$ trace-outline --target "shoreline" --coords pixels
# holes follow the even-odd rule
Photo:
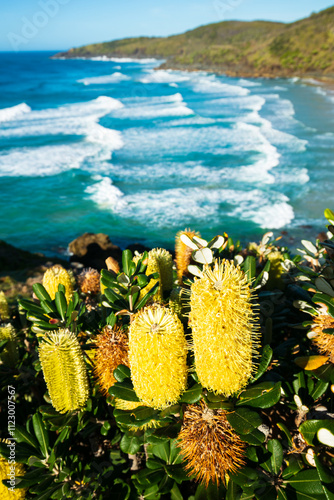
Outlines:
[[[163,60],[164,62],[158,66],[153,68],[155,71],[160,70],[182,71],[189,72],[205,72],[233,78],[256,79],[269,79],[267,80],[284,79],[288,80],[297,78],[310,85],[314,84],[311,80],[327,87],[334,91],[334,75],[324,75],[317,73],[296,73],[292,72],[288,74],[286,73],[281,74],[264,72],[252,72],[248,71],[223,69],[217,66],[197,65],[192,66],[186,65],[168,64],[168,59],[164,56],[144,57],[138,57],[116,54],[101,54],[86,56],[77,56],[73,57],[66,55],[68,53],[58,53],[49,58],[55,60],[84,60],[112,62],[116,59],[139,61],[159,61]]]

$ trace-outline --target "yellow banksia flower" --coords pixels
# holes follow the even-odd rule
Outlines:
[[[13,473],[11,469],[14,466],[15,477],[22,476],[24,475],[25,469],[22,463],[9,464],[7,459],[3,458],[0,458],[0,496],[1,500],[22,500],[26,497],[26,493],[27,489],[23,488],[19,488],[15,487],[11,490],[12,486],[11,487],[10,480]],[[8,481],[8,487],[2,483],[3,480]]]
[[[203,401],[199,404],[188,405],[184,413],[183,423],[178,437],[181,454],[186,461],[185,469],[199,481],[207,487],[210,481],[217,484],[221,482],[225,484],[229,473],[234,473],[245,464],[244,460],[246,445],[234,431],[226,417],[226,412],[222,409],[213,410],[208,408]]]
[[[56,410],[62,413],[79,409],[85,404],[89,396],[89,389],[87,372],[81,347],[75,334],[66,329],[60,329],[46,334],[39,346],[39,357],[52,404]]]
[[[195,236],[201,237],[199,233],[190,229],[185,229],[184,231],[180,231],[176,234],[175,245],[175,256],[177,271],[177,276],[180,284],[182,283],[183,277],[189,275],[188,270],[188,266],[191,262],[191,258],[193,250],[188,246],[181,241],[180,237],[184,234],[188,236],[191,240]]]
[[[2,321],[6,321],[10,319],[10,315],[8,303],[5,295],[3,291],[0,291],[0,322]]]
[[[282,280],[282,276],[284,272],[282,265],[284,261],[284,257],[280,251],[273,251],[268,254],[266,258],[270,261],[269,280],[268,278],[267,288],[270,290],[274,289],[278,289],[283,290],[285,286]]]
[[[15,330],[11,324],[7,324],[0,327],[0,341],[8,340],[8,341],[3,350],[0,354],[0,364],[4,364],[10,367],[14,367],[18,359],[18,351],[16,339],[16,334]]]
[[[173,289],[170,295],[169,302],[169,306],[170,310],[178,315],[179,319],[183,322],[187,322],[189,314],[190,308],[190,290],[179,286]]]
[[[131,372],[131,376],[135,392],[143,404],[158,409],[162,409],[177,402],[181,394],[186,389],[187,373],[187,345],[182,324],[178,317],[168,309],[157,305],[153,305],[146,308],[134,315],[130,326],[129,343],[129,357]]]
[[[128,339],[126,334],[121,329],[109,326],[105,326],[101,334],[96,337],[95,342],[97,347],[94,358],[94,373],[97,378],[100,388],[102,394],[107,395],[110,387],[116,383],[116,380],[113,374],[114,370],[120,365],[129,366],[128,353]]]
[[[313,321],[312,330],[311,330],[315,335],[312,339],[312,343],[316,346],[320,353],[328,357],[331,362],[334,363],[334,335],[329,333],[325,333],[324,330],[329,329],[334,329],[334,318],[328,314],[320,314],[314,317]]]
[[[65,286],[65,296],[68,303],[73,294],[73,283],[70,274],[62,266],[58,265],[54,265],[45,272],[43,278],[43,285],[46,290],[49,294],[53,301],[58,290],[58,285],[61,284]]]
[[[233,263],[227,260],[215,262],[212,270],[208,265],[204,268],[202,277],[195,280],[191,288],[191,303],[190,322],[192,330],[196,372],[202,385],[213,392],[229,396],[244,387],[254,371],[254,367],[252,358],[258,346],[258,332],[255,323],[256,317],[251,303],[252,293],[245,274],[239,267],[235,267]]]
[[[170,291],[173,287],[173,264],[172,255],[166,250],[159,247],[148,252],[147,265],[145,274],[148,276],[154,273],[159,273],[159,279],[151,279],[148,285],[140,291],[139,301],[153,288],[156,283],[159,283],[159,287],[153,298],[154,301],[162,303],[163,301],[163,295],[164,291]],[[133,260],[137,263],[141,256],[135,256]]]
[[[78,277],[78,282],[81,292],[85,294],[90,294],[95,295],[100,292],[100,274],[97,270],[90,268],[82,270]]]

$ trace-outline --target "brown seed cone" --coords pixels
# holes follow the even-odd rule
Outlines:
[[[334,318],[327,314],[321,314],[318,316],[314,317],[314,323],[312,326],[312,331],[317,335],[311,339],[313,343],[318,349],[321,354],[328,356],[330,361],[334,364],[334,335],[328,333],[324,333],[324,330],[329,329],[334,329]]]
[[[187,229],[183,230],[185,231],[179,231],[176,236],[175,249],[175,256],[177,271],[177,276],[180,284],[182,282],[183,276],[189,276],[188,270],[188,266],[191,261],[191,257],[193,250],[182,242],[180,238],[181,234],[185,234],[192,239],[194,235],[200,237],[200,234],[198,232]]]
[[[78,282],[81,292],[85,294],[92,294],[94,295],[100,293],[100,274],[97,270],[90,268],[83,270],[78,277]]]
[[[101,334],[99,334],[95,340],[97,347],[94,359],[94,373],[98,380],[100,387],[101,394],[108,395],[109,388],[116,382],[113,372],[120,364],[129,366],[128,353],[128,336],[119,328],[112,328],[109,326],[105,326]]]
[[[226,413],[223,409],[213,410],[208,408],[203,401],[199,404],[188,405],[184,413],[184,418],[182,427],[178,437],[182,456],[186,459],[187,463],[184,468],[189,471],[189,475],[194,475],[197,481],[199,481],[207,487],[210,481],[218,484],[222,481],[225,485],[226,476],[229,472],[233,473],[239,468],[244,465],[244,458],[246,445],[233,430],[226,417]]]

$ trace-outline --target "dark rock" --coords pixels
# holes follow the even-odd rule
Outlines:
[[[122,250],[111,242],[109,236],[103,233],[84,233],[83,235],[78,237],[69,244],[69,249],[71,253],[70,262],[79,262],[88,267],[92,267],[99,270],[106,267],[105,260],[110,256],[114,258],[115,260],[120,261],[122,256]]]
[[[47,259],[43,254],[37,253],[31,253],[28,251],[22,250],[0,239],[0,273],[4,271],[9,271],[34,267],[44,264]]]
[[[148,247],[147,247],[142,244],[138,243],[133,243],[135,244],[131,244],[126,248],[129,250],[134,254],[135,252],[136,251],[141,254],[146,251],[150,251],[152,249]]]

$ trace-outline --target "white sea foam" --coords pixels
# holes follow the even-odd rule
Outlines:
[[[192,85],[195,92],[204,93],[212,93],[217,94],[241,96],[246,95],[250,93],[249,89],[243,87],[238,85],[229,84],[224,82],[214,75],[199,75],[195,74],[192,80]]]
[[[132,79],[130,77],[120,72],[116,72],[110,75],[105,75],[97,77],[89,77],[82,79],[78,80],[78,83],[82,83],[87,86],[89,85],[96,84],[100,84],[119,83],[123,81],[127,81]]]
[[[257,87],[262,86],[262,83],[260,82],[255,82],[250,80],[242,79],[242,78],[238,80],[237,84],[244,87]]]
[[[94,61],[107,62],[111,62],[109,61],[120,63],[132,63],[145,64],[158,63],[162,61],[154,58],[144,58],[114,57],[110,57],[103,55],[105,56],[85,57],[78,57],[74,59],[81,59]]]
[[[146,75],[138,80],[142,83],[172,83],[188,81],[190,80],[190,74],[186,72],[167,70],[148,70]]]
[[[105,178],[86,189],[87,195],[101,207],[108,208],[124,217],[136,220],[145,220],[147,224],[153,224],[159,228],[171,226],[176,227],[189,221],[218,221],[220,217],[220,207],[222,203],[231,205],[227,215],[245,220],[250,220],[264,228],[277,229],[290,223],[294,219],[294,214],[288,198],[282,194],[273,192],[266,196],[261,190],[241,191],[230,189],[177,188],[158,191],[143,190],[124,196],[119,189],[114,186],[109,178]]]
[[[90,195],[89,198],[96,203],[102,208],[110,209],[115,212],[121,211],[127,207],[127,203],[124,198],[122,191],[115,186],[110,178],[107,177],[103,178],[100,176],[95,176],[95,180],[99,181],[97,183],[87,187],[85,192]]]
[[[15,120],[28,113],[32,110],[31,109],[26,103],[22,103],[17,105],[7,108],[0,109],[0,122],[5,122],[13,120]]]
[[[162,117],[185,116],[194,114],[194,111],[189,108],[184,101],[181,94],[178,93],[171,96],[164,96],[149,98],[143,98],[129,99],[126,106],[124,108],[116,110],[114,114],[114,117],[134,119],[146,119]]]
[[[90,168],[94,168],[95,164],[101,168],[101,162],[110,159],[112,151],[123,147],[122,134],[118,131],[103,127],[98,122],[101,117],[123,106],[118,100],[105,96],[101,96],[92,101],[64,106],[57,108],[31,112],[8,123],[6,128],[0,130],[0,137],[11,137],[57,135],[76,135],[84,140],[71,144],[42,146],[38,148],[29,148],[13,149],[9,152],[0,154],[0,175],[26,176],[53,175],[74,168],[79,168],[86,160],[86,169],[90,162]]]

